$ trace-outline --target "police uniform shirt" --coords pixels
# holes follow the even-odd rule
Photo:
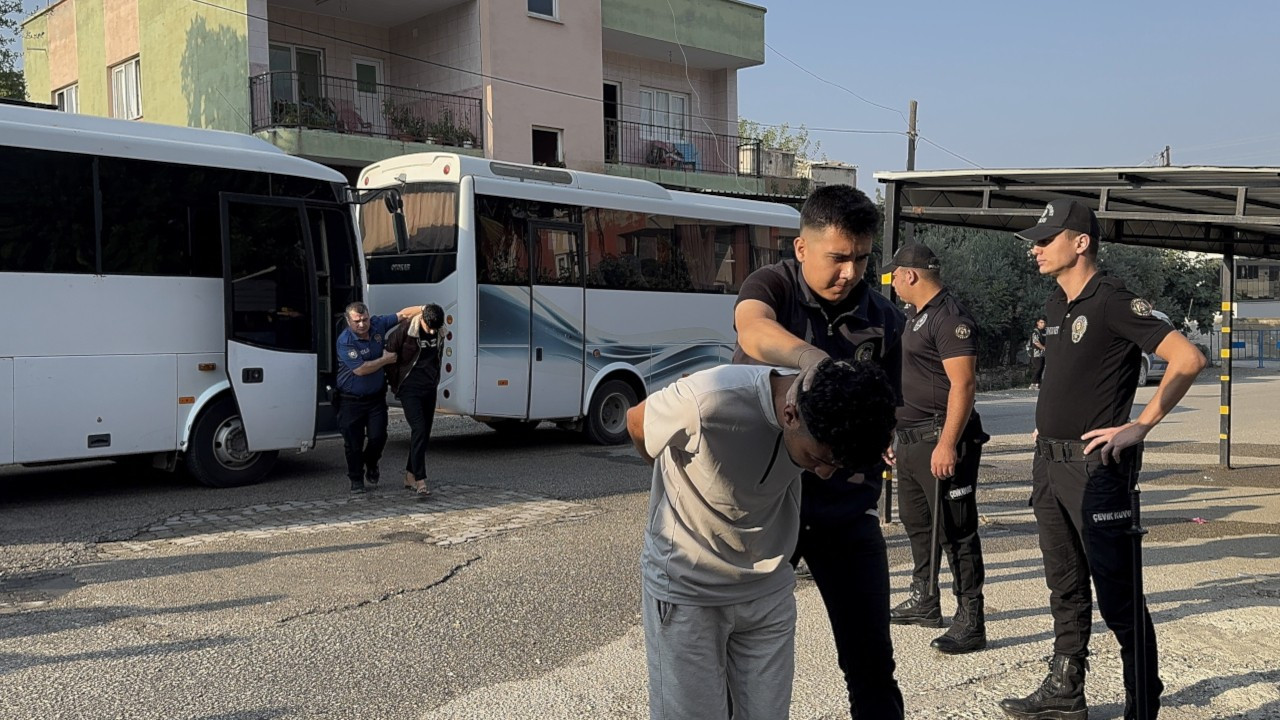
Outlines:
[[[384,353],[385,334],[398,323],[397,315],[371,316],[369,336],[366,340],[360,339],[349,327],[340,333],[336,345],[336,352],[339,363],[337,381],[339,390],[345,394],[365,396],[383,392],[385,374],[380,367],[376,372],[362,376],[356,376],[353,371],[368,361],[380,359]]]
[[[1136,389],[1142,351],[1152,352],[1173,329],[1151,314],[1151,304],[1135,295],[1118,279],[1098,273],[1091,278],[1077,298],[1069,303],[1060,287],[1051,295],[1046,305],[1045,356],[1046,364],[1037,405],[1036,425],[1041,437],[1078,442],[1082,435],[1091,430],[1119,426],[1128,422]]]
[[[937,417],[945,417],[951,384],[943,366],[943,361],[951,358],[977,355],[976,325],[968,311],[945,288],[923,306],[908,313],[902,342],[903,350],[903,364],[902,377],[904,404],[898,408],[897,415],[900,427],[923,424]]]
[[[789,259],[757,269],[743,281],[737,301],[758,300],[769,306],[782,326],[793,334],[838,360],[860,360],[876,362],[888,376],[898,404],[902,398],[901,367],[904,315],[893,303],[861,281],[841,303],[828,303],[814,295],[802,276],[799,263]],[[817,515],[841,517],[873,510],[881,493],[882,481],[878,467],[839,470],[827,481],[811,473],[805,472],[802,510],[806,517]],[[764,364],[750,356],[738,344],[733,357],[734,364]],[[856,471],[864,475],[858,482],[848,482]]]

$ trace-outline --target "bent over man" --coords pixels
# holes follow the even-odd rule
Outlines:
[[[797,543],[801,470],[828,478],[842,466],[860,466],[884,451],[893,426],[894,397],[882,372],[870,364],[851,365],[827,360],[816,369],[809,388],[788,399],[797,375],[765,367],[722,366],[694,374],[658,391],[628,412],[628,430],[641,457],[655,464],[643,554],[643,616],[649,672],[650,717],[656,720],[728,720],[730,700],[734,720],[779,720],[788,717],[794,668],[795,576],[789,561]]]
[[[1154,720],[1163,686],[1158,674],[1155,630],[1144,601],[1136,608],[1131,499],[1140,468],[1144,437],[1177,405],[1207,361],[1189,341],[1151,313],[1151,303],[1132,294],[1120,280],[1100,274],[1096,263],[1101,230],[1093,210],[1073,199],[1051,200],[1036,225],[1018,236],[1033,243],[1032,253],[1041,274],[1055,278],[1059,287],[1046,301],[1046,366],[1036,410],[1036,451],[1033,462],[1032,503],[1037,522],[1054,625],[1054,652],[1048,674],[1039,688],[1025,698],[1007,698],[1000,703],[1008,715],[1021,720],[1084,720],[1089,714],[1084,690],[1092,613],[1091,579],[1096,590],[1100,614],[1119,642],[1123,669],[1126,720]],[[1158,389],[1135,421],[1130,418],[1143,349],[1168,360],[1168,369]],[[1138,692],[1146,699],[1144,717],[1138,717]],[[1144,676],[1138,677],[1137,653],[1143,652]],[[1140,610],[1142,629],[1134,622]]]
[[[338,364],[337,383],[337,415],[339,428],[343,438],[347,472],[352,493],[364,493],[366,479],[370,485],[376,485],[380,478],[378,465],[387,440],[388,411],[385,394],[386,382],[384,368],[396,362],[396,354],[385,349],[386,333],[399,322],[417,316],[423,306],[410,306],[393,315],[371,316],[367,304],[355,302],[347,306],[345,313],[347,327],[337,336],[336,347]]]

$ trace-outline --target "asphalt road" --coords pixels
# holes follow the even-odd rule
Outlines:
[[[0,718],[284,718],[647,717],[638,608],[638,561],[650,472],[627,448],[601,448],[547,426],[528,439],[508,440],[466,419],[440,418],[430,447],[434,497],[421,503],[399,487],[397,470],[408,444],[406,427],[396,422],[383,465],[384,487],[362,498],[349,497],[338,443],[282,460],[269,481],[246,489],[214,490],[193,486],[185,478],[110,465],[0,470]],[[1011,687],[1024,695],[1040,680],[1046,648],[1034,525],[1026,522],[1024,440],[1033,423],[1031,390],[983,394],[979,407],[994,439],[984,473],[987,546],[994,578],[1007,566],[1012,597],[1026,597],[1009,623],[1040,622],[981,662],[941,672],[919,629],[895,630],[902,681],[915,717],[988,718],[989,697]],[[1151,465],[1159,483],[1180,483],[1217,457],[1217,385],[1206,379],[1151,440],[1176,463]],[[840,696],[817,592],[803,581],[797,590],[802,620],[797,682],[793,718],[840,717]],[[1280,717],[1280,695],[1254,686],[1277,682],[1272,661],[1258,666],[1255,679],[1246,656],[1228,669],[1251,680],[1198,700],[1196,678],[1169,683],[1195,702],[1167,717]],[[1280,403],[1280,378],[1273,372],[1243,378],[1234,416],[1241,458],[1279,457],[1269,409]],[[1216,529],[1247,543],[1276,534],[1276,514],[1245,498],[1277,495],[1265,482],[1273,466],[1250,489],[1221,488],[1228,510],[1212,516]],[[1269,552],[1231,551],[1231,557],[1257,555],[1270,564],[1252,570],[1262,587],[1253,637],[1280,653],[1274,588],[1280,575],[1274,546]],[[896,593],[905,590],[908,558],[900,527],[888,528]],[[1185,541],[1177,508],[1152,535],[1153,543]],[[1158,501],[1174,503],[1185,493],[1171,490]],[[1195,555],[1221,571],[1227,564]]]

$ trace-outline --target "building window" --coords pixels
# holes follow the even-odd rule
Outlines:
[[[527,5],[528,13],[531,15],[553,19],[558,19],[558,0],[527,0]]]
[[[686,140],[689,127],[688,107],[689,107],[688,95],[643,87],[640,91],[640,122],[650,126],[654,139],[670,142]]]
[[[562,130],[558,129],[533,127],[532,132],[532,164],[556,167],[564,167],[562,142]]]
[[[322,78],[324,70],[324,55],[323,50],[272,43],[269,47],[269,68],[272,74],[272,99],[286,103],[311,102],[324,97]]]
[[[141,99],[140,66],[139,57],[111,68],[112,98],[112,117],[127,119],[139,119],[142,115]]]
[[[73,84],[55,92],[54,95],[54,103],[60,111],[71,113],[78,113],[78,85]]]

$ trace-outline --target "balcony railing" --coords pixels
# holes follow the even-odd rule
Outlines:
[[[605,119],[606,162],[705,173],[762,177],[762,147],[759,139],[666,127],[630,121]]]
[[[482,148],[482,107],[480,99],[299,72],[271,72],[250,78],[253,131],[282,127],[306,128],[408,141]]]

